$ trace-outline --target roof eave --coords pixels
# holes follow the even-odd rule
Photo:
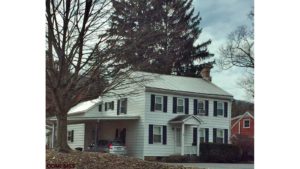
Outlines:
[[[233,100],[233,96],[231,95],[222,95],[214,94],[200,93],[185,91],[180,91],[168,89],[163,89],[159,88],[149,87],[146,86],[145,89],[146,92],[157,92],[167,94],[175,94],[191,96],[200,97],[212,98],[216,99],[214,98],[221,99],[226,99],[231,101]]]

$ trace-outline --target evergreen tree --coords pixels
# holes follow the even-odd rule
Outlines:
[[[198,12],[198,14],[194,16],[194,8],[192,8],[192,0],[167,0],[163,1],[153,0],[113,0],[113,6],[115,10],[112,16],[111,26],[109,32],[112,36],[121,38],[110,39],[110,43],[116,47],[111,51],[114,56],[115,53],[120,54],[120,50],[122,54],[118,56],[121,61],[137,70],[167,74],[174,74],[188,76],[195,76],[202,68],[198,61],[211,57],[213,55],[208,52],[207,47],[211,42],[210,40],[196,45],[195,42],[199,37],[202,30],[199,26],[201,19]]]

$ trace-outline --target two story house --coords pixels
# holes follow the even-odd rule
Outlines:
[[[202,75],[203,78],[196,78],[168,75],[164,75],[142,72],[133,72],[131,79],[146,78],[147,76],[147,80],[133,84],[128,84],[128,86],[104,95],[97,99],[81,103],[72,108],[68,114],[68,142],[71,148],[79,147],[86,149],[91,143],[95,143],[98,140],[111,140],[115,138],[120,138],[125,142],[129,156],[137,157],[143,159],[146,157],[194,154],[199,156],[199,148],[203,142],[210,142],[228,144],[230,140],[231,130],[230,126],[231,120],[231,104],[233,96],[212,83],[210,76],[206,78]]]

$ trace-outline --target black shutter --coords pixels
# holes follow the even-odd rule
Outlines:
[[[197,133],[197,128],[193,128],[193,141],[192,145],[195,145],[193,146],[197,145],[197,136],[198,138]]]
[[[185,114],[189,114],[189,99],[187,98],[185,98]]]
[[[217,116],[217,101],[214,101],[214,116]]]
[[[163,112],[167,112],[167,96],[163,96]]]
[[[125,99],[125,105],[124,114],[127,114],[127,104],[128,106],[127,100],[129,99],[125,98],[124,101]]]
[[[205,100],[205,116],[208,116],[209,110],[209,101],[207,100]]]
[[[197,104],[198,100],[196,99],[194,99],[194,115],[197,115]]]
[[[209,128],[205,128],[205,142],[208,143],[209,141]]]
[[[149,127],[149,144],[153,144],[153,125],[150,124]]]
[[[227,117],[228,115],[228,103],[226,102],[224,102],[224,117]]]
[[[173,113],[177,113],[177,97],[173,97]]]
[[[213,128],[213,143],[216,143],[217,131],[217,129],[215,128]]]
[[[116,129],[115,134],[115,138],[118,138],[119,136],[119,131],[120,130]]]
[[[111,102],[112,106],[112,110],[114,110],[114,101]]]
[[[99,104],[98,109],[99,112],[102,112],[102,104]]]
[[[107,102],[105,102],[105,111],[107,111]]]
[[[151,106],[150,111],[154,112],[152,111],[154,111],[155,103],[155,95],[153,94],[151,94]]]
[[[166,145],[167,143],[167,126],[163,126],[163,144]]]
[[[71,142],[73,142],[74,138],[74,130],[72,130],[71,133]]]
[[[224,129],[224,144],[228,144],[228,129]]]
[[[120,100],[117,100],[117,115],[121,114],[120,113]]]

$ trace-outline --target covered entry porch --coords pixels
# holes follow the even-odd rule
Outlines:
[[[199,134],[200,126],[202,122],[203,121],[196,116],[192,115],[179,115],[173,119],[170,120],[169,123],[172,127],[173,134],[174,138],[174,154],[183,155],[195,155],[199,156],[200,150],[200,145]],[[193,132],[197,132],[196,137],[196,138],[193,137],[195,133]]]

